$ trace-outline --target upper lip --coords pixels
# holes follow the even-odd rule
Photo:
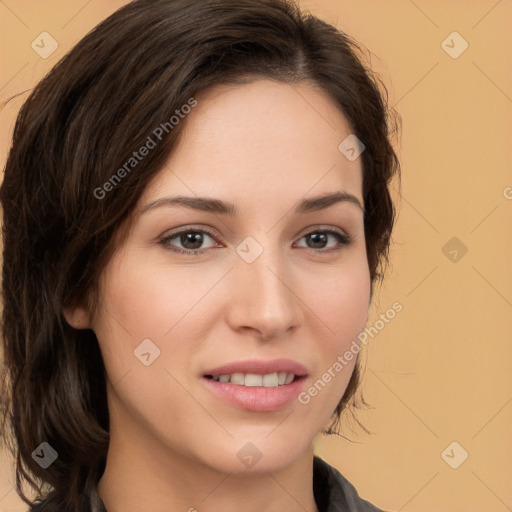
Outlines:
[[[265,360],[260,359],[254,360],[234,361],[208,370],[204,372],[203,376],[211,376],[215,378],[221,375],[237,373],[264,375],[282,372],[293,374],[300,377],[308,375],[306,367],[299,363],[290,359],[280,358],[281,359]]]

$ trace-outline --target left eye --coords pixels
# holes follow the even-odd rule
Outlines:
[[[336,231],[328,229],[329,230],[321,230],[313,231],[307,234],[302,238],[306,239],[309,241],[313,242],[314,245],[318,244],[322,245],[327,242],[329,237],[333,237],[337,242],[334,246],[327,249],[323,248],[313,247],[308,247],[314,251],[314,252],[327,253],[338,250],[344,245],[348,245],[352,242],[349,236],[343,233]]]
[[[204,242],[204,236],[208,237],[215,241],[214,235],[204,230],[196,230],[188,229],[173,234],[161,240],[159,244],[172,252],[189,255],[199,255],[204,253],[208,248],[204,249],[200,249]],[[351,244],[351,240],[349,236],[343,233],[330,229],[313,231],[303,236],[300,240],[304,239],[308,242],[312,242],[315,247],[305,247],[317,253],[329,253],[341,249],[342,246]],[[338,242],[333,247],[327,248],[323,247],[327,242],[330,236]],[[180,243],[182,248],[176,248],[172,241],[176,239]]]

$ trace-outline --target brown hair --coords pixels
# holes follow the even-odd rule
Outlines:
[[[120,224],[128,218],[143,190],[163,165],[177,141],[185,122],[176,125],[104,198],[97,199],[97,192],[162,123],[167,121],[196,94],[214,85],[225,83],[242,84],[264,77],[287,83],[309,81],[324,90],[348,120],[354,133],[367,147],[362,154],[365,239],[373,293],[374,283],[383,278],[395,213],[388,186],[394,175],[400,177],[400,165],[389,139],[398,124],[387,105],[387,92],[381,81],[360,61],[361,48],[345,34],[286,0],[134,0],[103,21],[67,53],[31,93],[18,114],[0,193],[3,218],[2,329],[4,353],[1,406],[4,439],[16,458],[16,492],[30,505],[21,487],[25,480],[42,493],[34,478],[52,490],[50,510],[87,510],[87,495],[103,474],[109,442],[109,425],[105,371],[95,332],[70,328],[63,316],[63,306],[84,301],[94,307],[99,275],[113,252]],[[328,433],[335,432],[341,413],[353,398],[361,375],[357,364],[344,395],[336,409]],[[45,470],[31,457],[34,450],[45,441],[58,453],[58,458]]]

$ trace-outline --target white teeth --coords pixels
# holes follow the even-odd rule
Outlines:
[[[274,373],[263,375],[247,373],[248,374],[241,373],[223,374],[214,379],[219,382],[226,383],[230,382],[234,384],[250,387],[276,387],[289,384],[294,380],[295,375],[291,373],[289,374],[285,372],[274,372]]]
[[[231,375],[230,380],[231,383],[241,385],[245,385],[245,375],[242,373],[235,373]]]
[[[279,385],[278,373],[271,373],[273,374],[264,375],[262,379],[262,382],[263,386],[268,387],[275,387]]]
[[[249,373],[245,375],[245,386],[255,387],[256,386],[262,386],[263,384],[263,376],[254,374]]]

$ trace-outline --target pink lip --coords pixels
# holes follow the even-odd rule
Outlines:
[[[228,383],[219,382],[211,379],[203,378],[202,380],[207,388],[217,396],[235,407],[256,412],[267,412],[279,410],[289,405],[295,401],[302,390],[306,379],[302,377],[293,381],[289,384],[276,387],[249,387]]]
[[[211,376],[216,378],[220,375],[238,373],[251,373],[259,375],[263,375],[282,372],[292,373],[300,377],[306,376],[308,373],[306,367],[299,363],[290,359],[281,358],[272,360],[248,360],[228,363],[218,367],[205,371],[202,376]]]
[[[259,360],[250,360],[230,363],[205,371],[202,380],[207,388],[215,395],[235,407],[255,412],[269,412],[278,410],[290,405],[296,400],[303,388],[308,374],[307,369],[301,364],[289,359],[276,359],[271,361]],[[222,374],[245,373],[252,373],[260,375],[265,375],[276,372],[294,373],[297,377],[291,383],[275,387],[266,387],[262,386],[248,387],[231,383],[222,383],[206,377],[210,376],[215,378]]]

